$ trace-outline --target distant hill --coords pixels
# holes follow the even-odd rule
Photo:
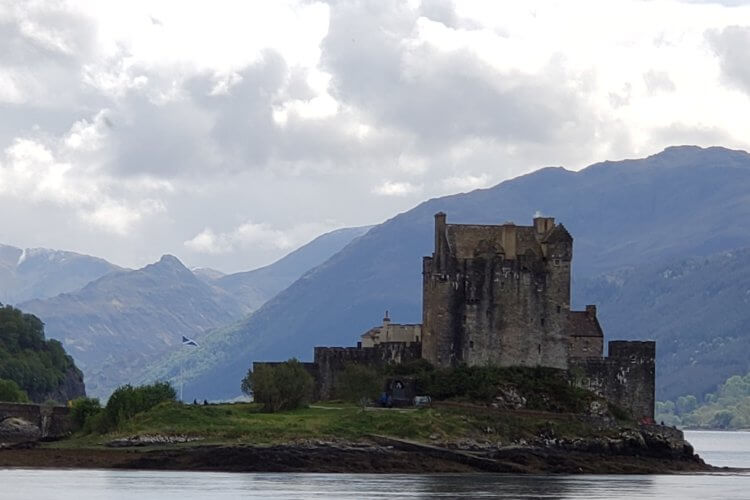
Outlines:
[[[53,340],[45,340],[44,324],[36,317],[11,306],[1,306],[0,311],[0,380],[10,380],[16,383],[28,396],[32,402],[43,403],[51,399],[61,404],[86,394],[81,372],[76,367],[72,358],[67,355],[60,342]]]
[[[90,282],[107,274],[122,269],[103,259],[71,252],[39,248],[23,249],[0,244],[0,302],[17,304],[28,300],[49,298],[61,293],[76,290]]]
[[[202,272],[204,279],[230,294],[247,306],[249,312],[253,311],[275,295],[289,286],[307,271],[319,265],[336,253],[353,240],[367,232],[370,226],[340,229],[322,235],[277,261],[267,266],[254,270],[226,275],[210,277],[210,273],[206,271]]]
[[[741,151],[685,146],[673,147],[645,159],[598,163],[578,172],[548,167],[491,188],[430,200],[375,227],[270,300],[248,318],[230,327],[218,329],[205,336],[202,348],[185,360],[192,379],[185,389],[188,397],[229,397],[238,394],[240,380],[253,360],[279,360],[293,356],[309,360],[314,345],[353,345],[359,334],[377,322],[387,308],[395,322],[419,322],[421,318],[421,258],[433,250],[433,214],[441,210],[448,214],[448,222],[488,224],[509,221],[528,225],[536,212],[558,218],[574,236],[574,305],[597,302],[602,293],[582,284],[603,273],[693,256],[699,257],[734,248],[750,247],[750,155]],[[614,323],[605,307],[601,314],[608,340],[621,335],[632,322],[624,316],[641,314],[642,305],[632,303]],[[674,383],[668,377],[656,379],[661,394],[668,385],[670,393],[689,388],[703,373],[685,370],[686,379]],[[148,371],[149,376],[175,377],[179,354]],[[664,341],[657,346],[659,367],[677,350]],[[646,338],[655,332],[632,329],[629,338]],[[750,349],[750,336],[746,333],[734,346]],[[697,350],[695,365],[707,362],[706,351]],[[717,330],[704,331],[701,341],[712,342]],[[677,330],[684,325],[676,312],[672,322]]]
[[[175,257],[166,255],[158,262],[134,271],[119,271],[103,276],[75,292],[62,294],[52,298],[25,302],[21,307],[41,318],[45,323],[48,336],[61,340],[85,373],[90,395],[107,397],[112,389],[133,379],[145,365],[166,351],[180,347],[182,335],[200,338],[204,330],[226,324],[242,315],[243,307],[231,296],[200,281]]]
[[[369,228],[346,228],[319,237],[271,265],[253,271],[228,275],[209,269],[188,270],[176,257],[166,255],[158,262],[137,270],[117,270],[95,280],[80,289],[42,300],[31,300],[21,304],[24,308],[42,318],[47,326],[48,335],[61,340],[85,373],[90,395],[106,398],[118,385],[136,381],[145,367],[166,353],[179,348],[182,335],[200,340],[205,330],[229,324],[250,312],[294,281],[304,272],[334,254],[350,241],[365,232]]]
[[[673,399],[686,394],[703,395],[714,390],[730,376],[750,372],[750,357],[747,350],[750,345],[750,248],[711,255],[707,257],[683,259],[664,263],[651,263],[638,267],[605,274],[582,282],[580,294],[599,304],[599,315],[608,338],[629,339],[649,338],[657,340],[659,393],[660,399]]]

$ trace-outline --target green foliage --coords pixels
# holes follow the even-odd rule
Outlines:
[[[102,417],[97,418],[96,422],[92,424],[92,429],[98,432],[106,431],[118,428],[121,424],[138,413],[146,411],[163,402],[176,400],[176,393],[173,387],[167,382],[158,382],[153,384],[136,387],[129,385],[122,386],[115,390],[109,399],[104,409]]]
[[[292,359],[275,365],[259,365],[254,372],[249,370],[241,385],[243,391],[247,394],[252,394],[255,401],[262,404],[265,411],[270,412],[277,412],[283,410],[290,410],[306,406],[311,400],[314,382],[312,377],[298,360]]]
[[[0,401],[9,402],[19,402],[21,403],[28,402],[28,395],[22,390],[19,387],[14,381],[8,380],[0,379]]]
[[[38,397],[57,388],[64,379],[66,372],[74,366],[72,358],[66,354],[60,342],[56,340],[45,340],[43,323],[35,316],[23,312],[11,306],[0,306],[0,378],[13,381],[22,389],[34,397]]]
[[[351,402],[359,402],[364,399],[371,400],[376,400],[383,389],[383,377],[374,368],[354,363],[351,363],[346,365],[343,371],[337,375],[337,381],[335,389],[335,398],[341,400]]]
[[[71,405],[71,418],[73,422],[74,429],[79,430],[83,429],[88,419],[102,412],[102,408],[98,398],[92,398],[82,397],[73,401]]]
[[[430,395],[434,400],[445,400],[454,399],[490,403],[501,390],[511,387],[526,399],[526,408],[549,411],[570,412],[578,412],[586,410],[588,405],[594,398],[593,394],[570,384],[564,371],[546,367],[508,367],[460,365],[456,367],[435,369],[425,359],[410,364],[388,367],[389,372],[393,374],[414,376],[417,381],[417,392]]]
[[[691,395],[681,396],[677,399],[676,403],[671,401],[657,402],[656,407],[656,421],[665,421],[665,424],[700,428],[741,429],[750,427],[750,373],[744,376],[736,375],[730,377],[722,384],[718,388],[716,392],[705,395],[703,404],[699,404],[697,398]]]

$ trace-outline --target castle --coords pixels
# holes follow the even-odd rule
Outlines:
[[[500,225],[447,224],[445,213],[435,214],[435,246],[433,254],[423,258],[423,325],[392,324],[387,312],[382,325],[363,334],[357,347],[315,347],[314,361],[306,366],[316,378],[318,394],[323,399],[331,396],[337,375],[347,363],[382,364],[424,358],[436,366],[448,367],[458,364],[508,366],[540,366],[567,370],[571,381],[628,410],[639,419],[652,420],[654,414],[655,342],[613,341],[608,344],[608,358],[603,355],[603,332],[592,304],[583,311],[571,311],[570,306],[571,265],[573,254],[573,238],[565,228],[550,217],[534,217],[532,226],[517,226],[511,222]]]

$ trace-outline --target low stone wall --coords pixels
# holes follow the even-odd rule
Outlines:
[[[40,431],[41,438],[56,438],[64,436],[71,432],[72,428],[72,422],[69,417],[70,409],[62,406],[47,406],[35,404],[14,403],[0,402],[0,422],[10,418],[18,418],[24,420],[37,427]]]
[[[378,344],[372,347],[316,347],[314,357],[317,368],[317,379],[318,397],[323,400],[332,398],[337,379],[347,364],[354,363],[368,366],[379,367],[391,363],[403,363],[421,358],[421,343],[417,342],[406,343],[398,342],[388,342]]]
[[[630,412],[636,419],[653,421],[654,416],[655,394],[655,341],[610,341],[609,346],[609,355],[605,358],[578,360],[572,363],[570,371],[576,385],[594,392],[616,405]]]

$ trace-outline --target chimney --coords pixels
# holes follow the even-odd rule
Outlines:
[[[586,305],[585,309],[588,316],[592,318],[596,318],[597,314],[597,309],[596,305]]]
[[[540,217],[534,217],[533,221],[535,230],[537,234],[541,236],[546,233],[554,227],[555,223],[554,217]]]
[[[383,326],[385,326],[389,325],[391,320],[390,319],[388,310],[386,310],[385,313],[385,315],[383,319]]]
[[[445,250],[442,243],[445,236],[446,222],[446,214],[443,212],[439,212],[435,214],[435,241],[434,254],[435,258],[433,264],[436,265],[438,272],[444,272],[446,259],[444,254]]]

